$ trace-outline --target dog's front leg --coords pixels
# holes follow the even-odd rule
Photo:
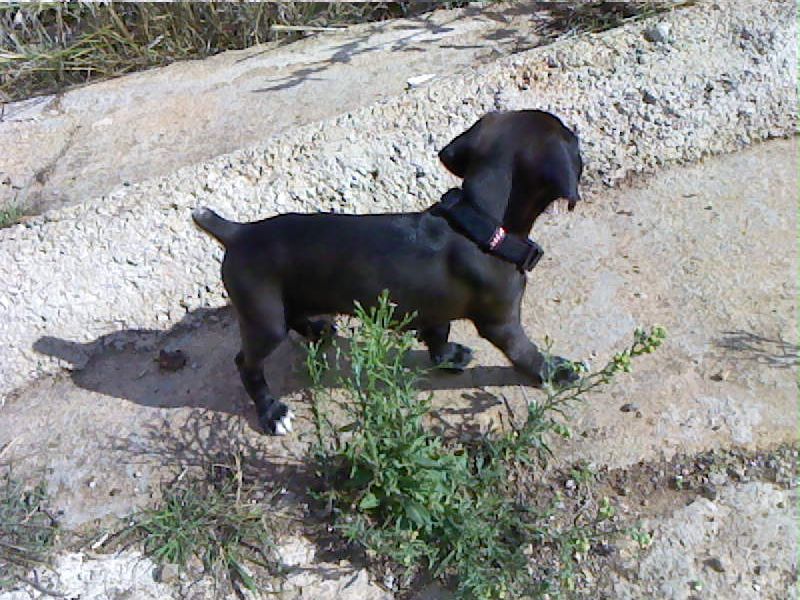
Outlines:
[[[512,320],[501,323],[475,323],[480,335],[489,341],[504,353],[516,368],[531,378],[537,387],[548,381],[557,385],[562,385],[575,381],[578,374],[572,369],[570,361],[556,356],[546,358],[534,343],[529,340],[518,320]]]
[[[448,322],[442,325],[422,327],[418,331],[418,336],[428,347],[431,360],[436,366],[440,366],[444,370],[457,373],[463,371],[472,359],[472,350],[464,345],[448,342],[448,338],[450,330],[450,323]]]

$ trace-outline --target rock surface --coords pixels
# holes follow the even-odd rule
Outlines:
[[[441,77],[538,45],[552,23],[546,11],[538,9],[532,1],[437,11],[414,18],[367,24],[321,34],[288,45],[268,44],[224,54],[205,60],[187,61],[68,91],[62,95],[41,97],[6,105],[0,120],[0,208],[16,204],[39,211],[102,196],[118,186],[167,175],[182,167],[261,142],[294,127],[332,117],[402,93],[409,81],[424,85],[423,76]]]
[[[700,498],[665,519],[643,523],[643,528],[653,530],[653,544],[641,560],[632,560],[631,568],[635,576],[625,579],[618,577],[613,589],[613,597],[622,600],[658,597],[667,600],[684,600],[696,592],[698,597],[752,600],[787,598],[788,591],[796,585],[797,567],[796,543],[798,527],[794,508],[797,502],[797,494],[766,483],[755,482],[747,484],[727,486],[715,502]]]
[[[37,577],[43,587],[66,597],[84,600],[121,600],[127,598],[139,600],[166,600],[191,598],[197,600],[210,600],[222,597],[252,600],[270,599],[289,600],[391,600],[392,596],[371,582],[365,569],[355,569],[346,562],[342,564],[314,563],[313,545],[302,538],[291,538],[277,549],[290,571],[277,588],[256,593],[244,589],[241,597],[231,591],[225,593],[209,576],[190,581],[174,564],[160,567],[137,551],[125,551],[109,555],[96,554],[91,556],[77,552],[60,555],[55,559],[52,571],[40,570],[27,576],[32,580]],[[39,600],[48,596],[28,587],[0,593],[0,600]],[[164,571],[168,569],[171,575],[164,577]]]
[[[82,553],[69,553],[56,557],[52,571],[40,571],[41,583],[47,588],[69,598],[79,598],[83,600],[112,600],[126,598],[135,598],[139,600],[154,600],[171,599],[175,597],[171,588],[154,580],[153,575],[157,568],[153,562],[136,551],[105,556],[90,557]],[[0,600],[31,600],[51,597],[28,588],[9,592],[0,592]]]
[[[645,40],[643,30],[652,25],[644,22],[522,53],[318,124],[302,127],[264,144],[183,169],[170,176],[114,191],[107,197],[46,214],[0,232],[0,281],[13,282],[0,290],[0,398],[41,374],[84,365],[94,349],[91,340],[125,328],[166,328],[200,307],[224,304],[217,263],[220,250],[192,226],[188,210],[199,204],[210,205],[228,217],[248,220],[290,210],[368,212],[417,209],[431,204],[455,181],[437,164],[436,151],[487,111],[499,108],[539,108],[556,112],[581,135],[586,165],[584,190],[617,183],[629,175],[738,148],[757,140],[795,132],[794,4],[784,2],[738,4],[712,3],[658,17],[670,21],[673,42],[655,45]],[[641,101],[642,89],[660,99],[653,105]]]

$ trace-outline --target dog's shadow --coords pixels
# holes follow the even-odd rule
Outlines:
[[[218,412],[245,416],[253,428],[258,429],[255,412],[243,389],[233,359],[239,348],[239,334],[234,315],[229,308],[195,310],[168,331],[133,329],[114,332],[87,343],[80,343],[49,336],[42,336],[33,346],[37,352],[69,362],[77,362],[76,357],[89,355],[89,361],[70,373],[72,380],[78,387],[97,393],[126,400],[149,408],[201,408]],[[469,393],[484,386],[530,385],[528,381],[511,367],[475,366],[457,374],[430,369],[418,384],[422,391],[468,389],[462,396],[476,413],[485,410],[487,402],[484,394]],[[304,340],[293,333],[266,360],[265,373],[272,392],[278,397],[286,397],[308,389],[310,382],[306,369],[306,350]],[[427,351],[421,348],[410,353],[408,365],[425,369],[431,367]],[[333,387],[337,378],[333,373],[323,384]],[[345,348],[347,341],[340,338],[337,342]]]

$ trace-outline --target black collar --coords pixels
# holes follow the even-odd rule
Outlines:
[[[507,232],[502,225],[481,209],[465,199],[460,188],[452,188],[442,196],[441,201],[430,208],[432,212],[446,219],[454,229],[475,243],[485,252],[516,265],[520,272],[530,271],[534,268],[543,255],[543,249],[535,242]]]

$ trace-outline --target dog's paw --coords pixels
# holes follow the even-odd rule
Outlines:
[[[580,371],[575,367],[573,362],[567,359],[557,356],[551,356],[545,362],[541,370],[541,379],[544,384],[549,384],[554,387],[565,387],[577,382],[580,378]]]
[[[290,409],[286,415],[277,422],[275,426],[275,435],[285,435],[291,433],[293,429],[292,420],[296,417]]]
[[[259,412],[259,422],[264,432],[270,435],[277,435],[281,436],[292,432],[293,428],[292,421],[295,417],[291,410],[284,404],[278,401],[274,401],[264,410]]]
[[[445,352],[434,359],[435,364],[442,370],[453,373],[459,373],[464,371],[471,361],[473,356],[473,352],[469,347],[455,343],[448,343]]]

